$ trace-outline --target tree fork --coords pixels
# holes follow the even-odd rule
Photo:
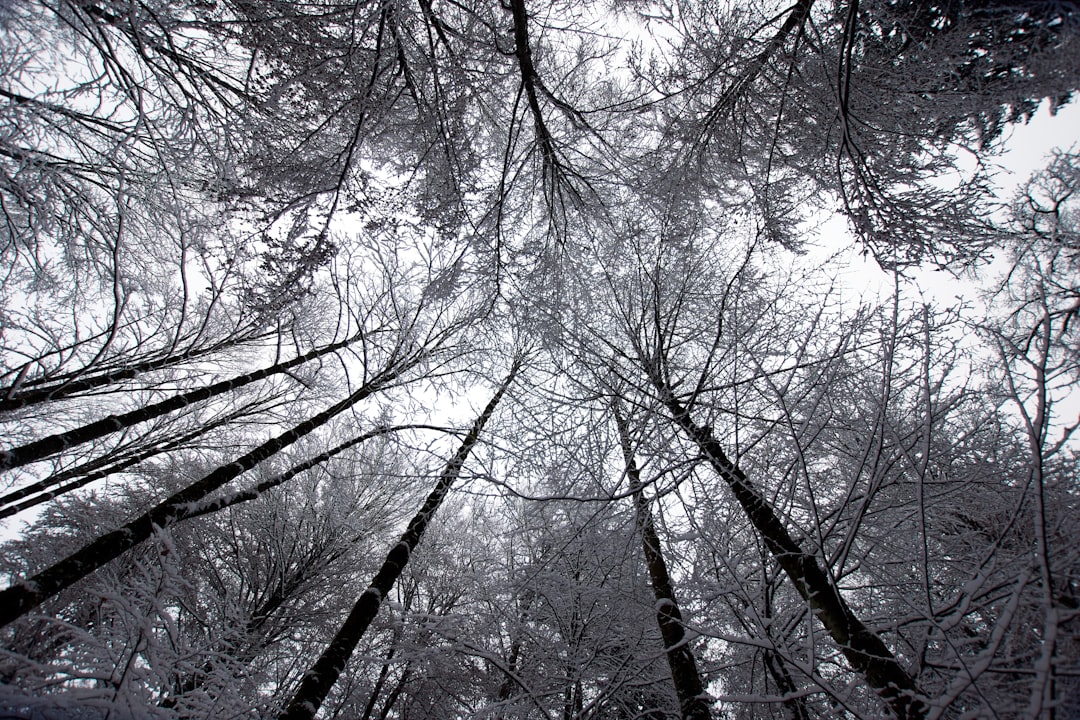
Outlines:
[[[394,432],[419,429],[436,430],[444,431],[444,428],[428,425],[417,424],[398,426],[381,426],[350,439],[291,468],[284,473],[277,475],[254,486],[211,500],[205,500],[193,505],[186,511],[183,520],[217,512],[223,509],[254,500],[269,490],[289,481],[294,477],[323,463],[344,451],[361,444],[373,438]]]
[[[509,374],[475,422],[452,459],[447,463],[434,488],[408,526],[398,542],[389,552],[386,559],[368,587],[362,594],[335,636],[319,658],[305,674],[296,693],[287,707],[279,716],[279,720],[301,720],[313,718],[336,682],[364,633],[377,614],[383,598],[389,593],[424,534],[429,523],[458,477],[462,467],[478,440],[479,435],[520,368],[522,358],[518,357],[514,361]]]
[[[152,457],[176,449],[206,433],[227,424],[241,415],[230,415],[160,444],[149,447],[116,460],[110,456],[103,456],[52,475],[40,481],[27,485],[0,497],[0,520],[8,517],[96,481],[124,471]]]
[[[48,380],[38,383],[29,382],[24,384],[29,388],[17,393],[17,384],[13,384],[10,388],[0,390],[4,396],[0,401],[0,412],[10,412],[30,405],[63,399],[87,391],[135,378],[143,373],[166,368],[202,357],[249,340],[242,337],[232,342],[220,342],[206,347],[190,349],[180,353],[142,361],[127,365],[120,369],[101,372],[95,375],[77,376],[47,385]],[[45,387],[31,387],[38,384]]]

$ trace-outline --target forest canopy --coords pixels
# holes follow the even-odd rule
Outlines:
[[[1072,0],[796,0],[792,2],[499,0],[30,0],[0,4],[0,499],[0,716],[16,718],[448,718],[549,719],[1071,718],[1080,715],[1080,503],[1075,386],[1080,378],[1080,150],[1062,147],[1016,191],[1000,192],[998,162],[1012,127],[1067,105],[1080,87],[1080,11]],[[860,296],[821,249],[853,245],[889,279],[890,290]],[[980,295],[951,305],[930,301],[912,278],[930,267],[978,284]]]

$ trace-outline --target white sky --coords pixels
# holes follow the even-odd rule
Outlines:
[[[1007,131],[1006,150],[996,163],[1000,170],[994,177],[999,198],[1007,203],[1031,174],[1045,167],[1052,151],[1057,148],[1066,149],[1080,145],[1080,102],[1073,102],[1052,116],[1045,102],[1029,123],[1016,126]],[[837,276],[840,296],[849,303],[883,301],[891,296],[895,280],[872,260],[862,256],[861,249],[853,239],[845,219],[838,215],[826,221],[818,228],[816,245],[809,251],[807,261],[821,265],[826,274]],[[927,269],[907,272],[908,280],[901,284],[901,296],[909,302],[928,302],[941,309],[967,304],[966,317],[973,320],[983,317],[986,307],[981,295],[986,284],[1001,276],[1006,267],[1003,261],[986,264],[976,273],[968,273],[958,277],[947,271]],[[1080,387],[1056,399],[1054,439],[1060,436],[1059,430],[1078,421],[1080,417]],[[1072,441],[1074,447],[1080,442],[1079,433]]]

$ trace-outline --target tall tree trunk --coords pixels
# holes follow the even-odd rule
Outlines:
[[[378,676],[373,686],[372,691],[360,720],[370,720],[376,705],[391,671],[391,663],[396,653],[397,647],[397,643],[400,639],[402,633],[396,628],[391,639],[389,648],[385,656]]]
[[[728,458],[709,427],[694,424],[687,408],[677,400],[666,382],[655,373],[650,372],[650,378],[660,393],[675,422],[703,453],[719,476],[725,481],[773,556],[824,626],[854,669],[863,674],[869,684],[899,719],[908,720],[923,718],[928,710],[914,681],[881,639],[861,622],[843,598],[827,570],[821,566],[815,556],[804,551],[792,537],[767,501],[751,484],[740,468]]]
[[[0,497],[0,519],[8,517],[96,481],[124,471],[154,456],[171,451],[201,436],[233,421],[244,413],[230,413],[224,417],[159,444],[119,457],[111,455],[99,457],[52,475],[42,480],[20,488]],[[42,493],[27,500],[22,500],[36,493]]]
[[[479,435],[520,368],[521,359],[517,358],[504,382],[475,422],[452,459],[447,463],[434,488],[408,526],[398,542],[391,550],[369,586],[361,595],[343,624],[326,649],[304,676],[296,693],[287,707],[279,716],[279,720],[299,720],[313,718],[336,682],[360,640],[377,613],[383,599],[389,593],[423,536],[430,521],[458,477],[465,461],[478,441]]]
[[[14,584],[0,593],[0,627],[11,622],[46,600],[150,537],[156,528],[162,528],[191,516],[199,507],[199,501],[235,478],[392,382],[420,359],[414,358],[409,361],[385,370],[347,398],[254,449],[232,463],[220,467],[193,484],[175,493],[147,512],[118,529],[103,536],[30,578]]]
[[[9,412],[31,405],[58,400],[136,377],[140,374],[173,366],[202,357],[256,337],[235,338],[205,347],[190,349],[182,352],[128,364],[119,369],[102,371],[92,375],[77,374],[65,379],[48,378],[49,384],[29,382],[25,383],[26,389],[18,392],[18,386],[14,384],[8,388],[0,388],[0,412]]]
[[[281,373],[312,360],[344,348],[361,338],[361,333],[349,338],[266,368],[173,396],[161,401],[123,414],[113,415],[72,430],[46,437],[0,453],[0,471],[21,466],[158,417],[187,406],[228,392],[273,375]]]
[[[517,669],[520,663],[525,625],[528,621],[530,609],[535,598],[535,592],[527,588],[522,598],[516,626],[512,629],[511,644],[506,666],[505,675],[498,692],[497,699],[500,709],[495,716],[497,720],[505,720],[505,706],[513,696],[513,690],[517,684],[516,677]]]
[[[687,720],[709,720],[711,716],[709,699],[704,690],[693,653],[686,639],[683,621],[663,555],[649,506],[643,492],[643,486],[633,453],[627,424],[617,406],[614,411],[628,478],[635,506],[636,523],[641,534],[643,551],[656,603],[656,617],[665,648],[665,652],[683,717]]]

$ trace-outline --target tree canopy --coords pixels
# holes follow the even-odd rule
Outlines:
[[[1080,154],[1062,148],[1012,196],[1002,196],[993,176],[1012,126],[1066,105],[1080,86],[1080,16],[1074,2],[955,0],[800,0],[790,3],[408,0],[33,0],[0,4],[0,521],[5,522],[0,600],[0,715],[24,718],[550,718],[1068,718],[1080,712],[1080,502],[1075,405],[1080,369]],[[861,297],[816,247],[854,244],[893,286]],[[930,266],[979,282],[982,296],[950,306],[925,300],[912,276]]]

